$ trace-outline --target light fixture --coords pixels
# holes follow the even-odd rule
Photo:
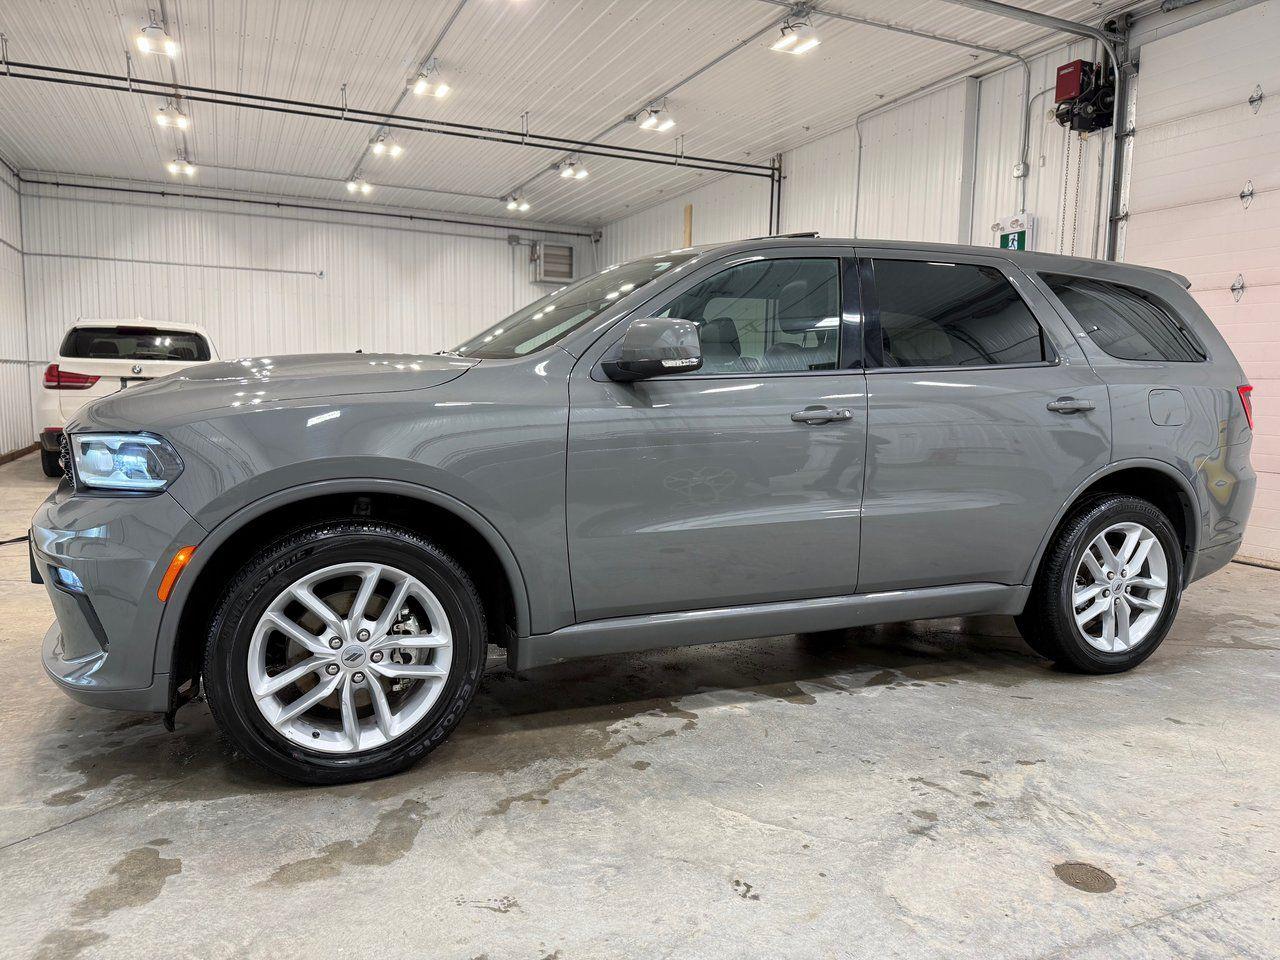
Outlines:
[[[581,162],[575,159],[564,160],[556,166],[561,177],[567,179],[585,179],[588,175],[588,170]]]
[[[638,127],[643,130],[657,132],[665,132],[673,128],[677,124],[674,116],[664,103],[655,107],[651,106],[642,111],[637,115],[636,122]]]
[[[185,158],[180,156],[171,161],[167,165],[167,169],[170,174],[175,176],[184,175],[190,178],[195,176],[197,170],[196,166]]]
[[[803,22],[786,22],[781,29],[781,35],[771,46],[771,50],[797,55],[803,54],[817,46],[820,42],[819,36],[810,24]]]
[[[160,54],[173,58],[177,56],[179,51],[179,45],[164,29],[157,21],[153,10],[149,22],[143,25],[135,38],[135,44],[140,53],[147,55],[154,54]]]
[[[412,92],[417,96],[430,96],[438,99],[446,97],[452,89],[443,78],[437,60],[433,58],[416,78],[412,87]]]
[[[403,153],[403,149],[400,144],[393,139],[388,138],[385,134],[377,138],[371,145],[371,152],[376,156],[386,156],[394,159],[399,157]]]
[[[525,212],[529,210],[530,206],[529,202],[519,195],[515,194],[510,194],[505,199],[506,210],[514,212]]]
[[[346,188],[348,192],[353,194],[358,192],[363,195],[367,195],[371,193],[372,187],[368,182],[361,178],[351,180],[346,183]]]
[[[174,128],[185,132],[190,126],[190,121],[172,101],[168,101],[164,106],[155,112],[154,119],[158,126]]]

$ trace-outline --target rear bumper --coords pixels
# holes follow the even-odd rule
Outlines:
[[[1228,564],[1237,553],[1242,543],[1242,538],[1237,538],[1228,542],[1216,545],[1196,552],[1194,556],[1188,578],[1189,583],[1203,578],[1217,571]]]
[[[75,653],[67,648],[59,622],[55,621],[46,632],[42,648],[42,660],[45,671],[60,689],[74,700],[95,707],[139,711],[166,712],[169,701],[169,679],[167,674],[153,674],[149,687],[122,689],[107,686],[97,673],[107,662],[107,653],[101,650]]]

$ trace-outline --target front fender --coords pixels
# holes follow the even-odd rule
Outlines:
[[[201,573],[221,545],[256,519],[287,505],[320,496],[347,493],[383,493],[408,497],[447,510],[475,529],[496,554],[511,585],[514,601],[517,632],[521,637],[529,635],[531,622],[528,587],[516,556],[505,538],[485,516],[461,501],[437,490],[403,481],[378,477],[349,477],[306,483],[276,491],[253,502],[219,522],[201,542],[192,559],[179,578],[163,610],[159,626],[154,673],[170,673],[183,612]]]

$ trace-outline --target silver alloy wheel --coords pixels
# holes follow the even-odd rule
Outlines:
[[[247,669],[251,692],[261,714],[271,726],[290,741],[309,748],[332,753],[353,753],[381,746],[408,732],[426,715],[442,693],[452,660],[453,642],[449,620],[438,598],[418,579],[394,567],[369,561],[333,565],[303,576],[279,594],[259,619],[248,648]]]
[[[1076,570],[1073,586],[1073,611],[1077,626],[1087,642],[1100,651],[1112,653],[1127,651],[1141,642],[1154,627],[1164,609],[1168,590],[1168,565],[1165,551],[1154,532],[1137,522],[1121,522],[1108,527],[1096,536],[1085,550]]]

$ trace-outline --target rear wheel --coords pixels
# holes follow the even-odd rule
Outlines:
[[[483,607],[468,574],[444,552],[409,530],[381,524],[341,521],[300,531],[261,550],[227,589],[213,624],[206,652],[204,680],[212,713],[227,736],[250,757],[282,776],[308,783],[338,783],[381,776],[409,767],[446,738],[474,696],[484,664],[486,637]]]
[[[1129,670],[1150,656],[1169,632],[1180,601],[1182,578],[1182,555],[1177,535],[1165,514],[1150,503],[1135,497],[1110,495],[1087,502],[1062,525],[1046,553],[1024,612],[1015,620],[1024,638],[1037,652],[1063,666],[1086,673],[1108,673]]]
[[[40,452],[42,469],[46,477],[53,478],[59,478],[64,475],[60,460],[60,451],[49,451],[42,448]]]

